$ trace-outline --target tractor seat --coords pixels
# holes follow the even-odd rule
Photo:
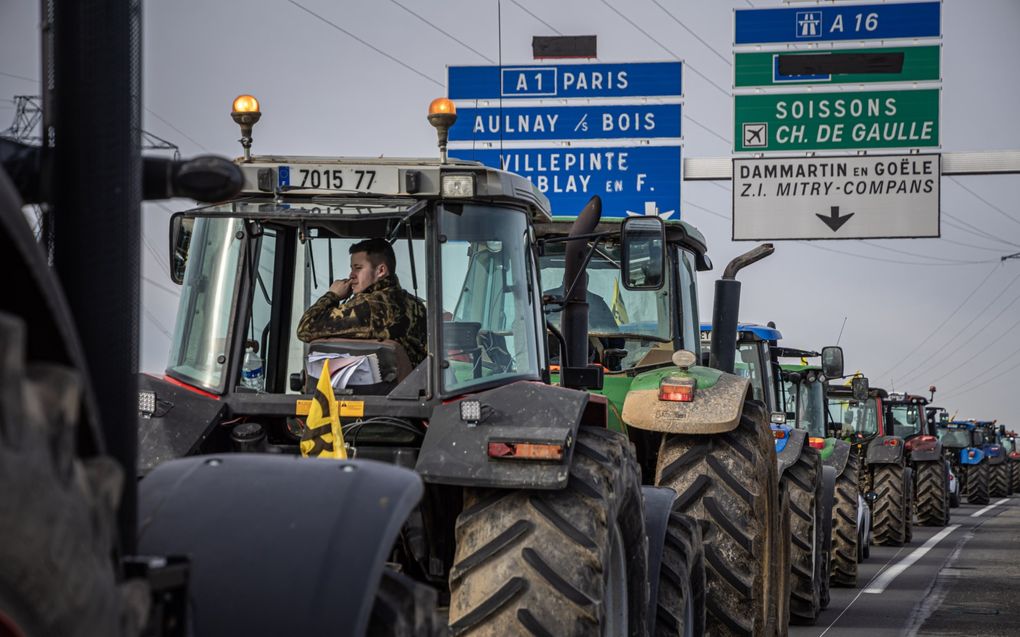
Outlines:
[[[388,393],[411,373],[412,366],[405,350],[400,344],[393,340],[378,341],[374,340],[339,338],[326,338],[310,341],[307,354],[320,353],[334,353],[360,356],[375,354],[378,360],[381,382],[370,385],[358,385],[349,387],[354,393],[379,395]],[[304,390],[307,393],[313,392],[318,379],[306,374]]]

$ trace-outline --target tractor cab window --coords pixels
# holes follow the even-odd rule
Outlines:
[[[672,354],[668,285],[659,290],[628,290],[623,287],[620,276],[620,244],[600,242],[587,267],[588,287],[587,291],[589,336],[597,340],[595,357],[612,372],[635,368],[652,349],[665,346]],[[566,242],[548,243],[541,259],[541,279],[543,296],[564,297],[564,283]],[[545,319],[559,329],[561,314],[559,306],[552,306]]]
[[[240,270],[240,256],[244,239],[243,223],[240,219],[226,218],[196,218],[192,232],[175,328],[167,368],[168,374],[207,389],[218,390],[223,389],[230,336],[234,330],[232,319],[236,297],[235,286]]]
[[[799,396],[797,406],[797,427],[808,431],[810,435],[818,437],[827,437],[824,414],[825,402],[823,382],[803,382],[799,384]]]
[[[886,411],[888,428],[887,435],[891,435],[906,438],[922,433],[922,419],[918,405],[914,404],[900,403],[891,403]]]
[[[540,379],[545,363],[539,341],[541,309],[535,264],[532,257],[529,235],[531,230],[524,212],[508,208],[498,208],[475,205],[460,205],[443,209],[440,224],[440,256],[442,272],[441,297],[442,332],[443,390],[447,393],[461,392],[470,387],[502,379],[519,378]]]
[[[737,347],[734,373],[749,379],[753,398],[768,405],[772,402],[767,398],[766,387],[766,380],[763,373],[763,366],[760,360],[759,347],[753,342],[740,342]]]
[[[860,437],[867,437],[877,434],[878,420],[878,410],[875,398],[870,398],[865,402],[854,401],[848,397],[830,396],[828,400],[828,409],[834,423],[843,430],[843,435],[854,434]]]
[[[972,441],[971,432],[964,428],[956,428],[938,427],[936,434],[946,447],[955,448],[963,448],[971,446]]]
[[[679,297],[678,303],[672,304],[682,309],[682,313],[678,323],[680,329],[681,343],[682,347],[694,353],[700,362],[701,354],[701,344],[699,328],[696,264],[696,258],[693,252],[680,248],[678,291]]]

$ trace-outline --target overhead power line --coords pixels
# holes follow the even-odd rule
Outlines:
[[[1020,247],[1020,244],[1009,241],[996,236],[970,223],[943,210],[942,215],[950,220],[949,225],[953,227],[958,227],[969,233],[991,240],[997,241],[1004,244],[1013,246]]]
[[[528,9],[526,7],[516,0],[508,0],[513,4],[530,16],[545,26],[552,31],[561,36],[562,32],[557,29],[534,13]]]
[[[943,327],[948,323],[987,282],[998,269],[998,267],[993,267],[977,287],[973,288],[966,298],[933,330],[912,349],[905,355],[900,357],[897,363],[882,373],[877,376],[880,378],[884,378],[906,361],[911,360],[911,357],[922,347]]]
[[[408,70],[442,88],[445,88],[444,83],[409,65],[398,58],[386,52],[360,37],[299,3],[294,0],[287,0],[293,5],[326,24],[339,31],[379,54],[398,64]]]
[[[990,202],[979,194],[961,182],[953,176],[949,176],[948,178],[976,198],[1014,223],[1020,225],[1020,220],[1007,213],[1000,207]]]
[[[391,3],[394,4],[434,29],[438,32],[453,40],[472,52],[493,64],[497,63],[493,59],[475,49],[455,36],[444,30],[416,12],[396,0],[390,0]]]
[[[710,50],[728,66],[732,66],[730,60],[711,45],[694,31],[690,29],[687,25],[671,12],[657,0],[650,0],[671,18],[675,22],[703,45]]]

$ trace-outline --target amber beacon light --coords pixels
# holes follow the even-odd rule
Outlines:
[[[452,100],[443,97],[434,99],[430,104],[428,111],[428,120],[431,125],[437,129],[438,139],[438,143],[442,163],[447,163],[447,146],[449,129],[457,120],[456,108]]]
[[[240,95],[233,101],[232,108],[231,117],[241,128],[241,139],[239,140],[243,148],[245,161],[250,161],[251,157],[250,153],[252,142],[252,130],[255,123],[259,121],[261,114],[258,100],[254,97],[250,95]]]

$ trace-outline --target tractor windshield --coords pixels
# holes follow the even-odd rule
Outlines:
[[[877,434],[878,428],[878,410],[875,398],[870,398],[865,402],[856,401],[844,396],[828,396],[828,409],[833,422],[842,429],[843,435],[855,435],[859,437],[867,437]]]
[[[945,447],[954,448],[965,448],[971,446],[972,442],[971,432],[965,428],[955,428],[937,427],[937,435]]]
[[[446,361],[442,381],[444,391],[450,393],[502,379],[519,378],[539,379],[545,363],[537,327],[542,319],[535,266],[529,242],[529,223],[523,211],[474,205],[464,205],[443,210],[440,227],[442,238],[440,243],[442,318],[442,358]]]
[[[650,350],[657,347],[669,347],[672,341],[668,286],[656,291],[624,289],[620,279],[620,248],[618,244],[604,242],[599,244],[586,270],[588,278],[589,335],[598,338],[605,351],[610,349],[621,350],[626,353],[606,367],[612,371],[635,367]],[[566,243],[548,243],[540,260],[543,295],[563,297],[564,259]],[[559,327],[560,313],[557,306],[546,318],[554,326]]]
[[[920,414],[920,409],[917,404],[899,403],[887,403],[889,406],[887,413],[889,428],[888,433],[891,435],[906,438],[923,433],[922,428],[922,418]]]
[[[785,380],[784,387],[788,423],[795,423],[795,427],[809,431],[810,436],[821,437],[826,437],[825,414],[825,401],[823,383],[819,382],[807,382],[793,383]]]

